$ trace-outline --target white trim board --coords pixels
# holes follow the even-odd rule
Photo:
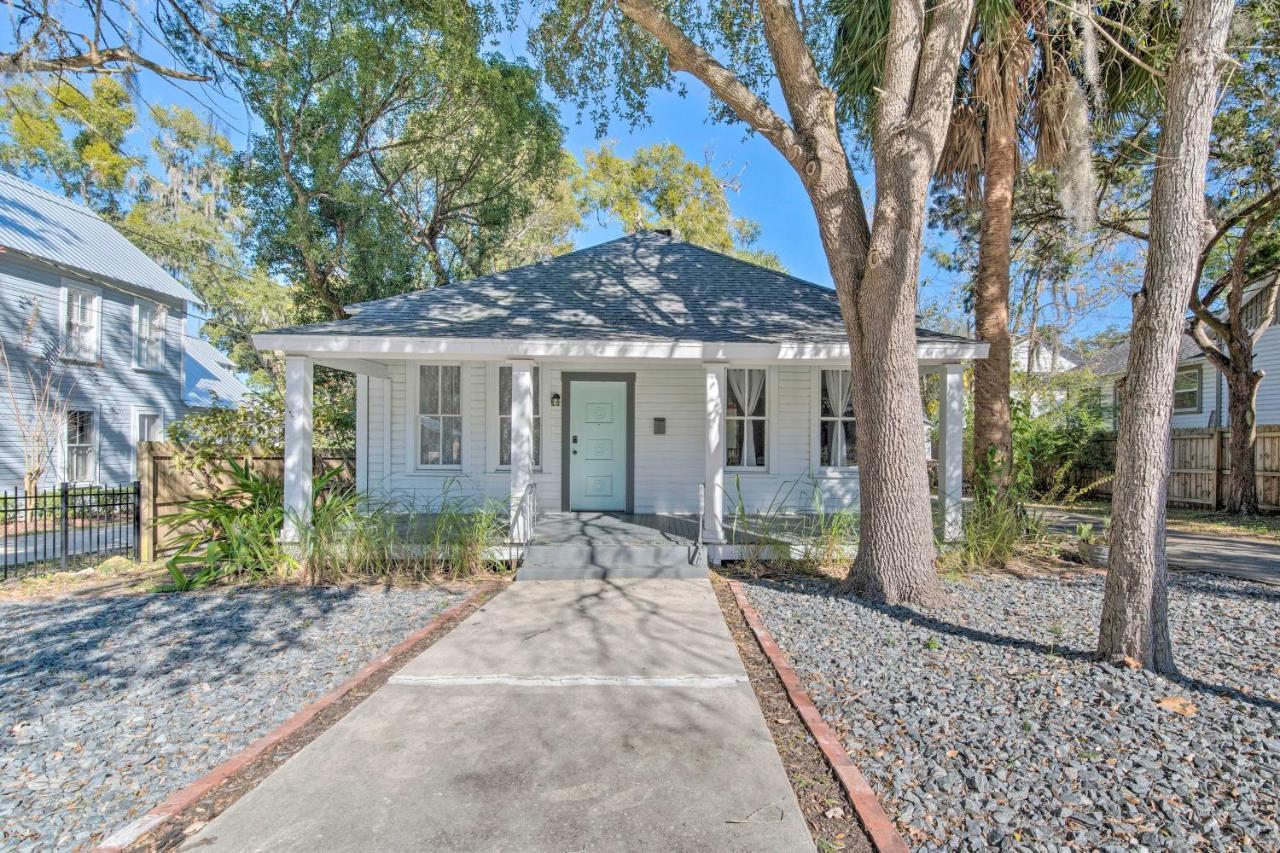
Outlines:
[[[367,359],[416,359],[436,357],[458,361],[520,358],[578,360],[594,359],[679,360],[698,362],[721,360],[767,362],[794,361],[848,363],[851,354],[848,345],[840,343],[799,343],[791,344],[725,343],[693,341],[641,342],[609,339],[588,340],[463,338],[418,338],[374,336],[281,334],[263,333],[252,336],[257,349],[321,358],[325,355]],[[926,341],[917,342],[917,359],[926,363],[967,361],[986,357],[990,345],[977,342]]]

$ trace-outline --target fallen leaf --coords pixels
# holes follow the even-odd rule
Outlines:
[[[824,812],[824,816],[829,819],[842,819],[846,816],[843,808],[839,806],[835,806]]]
[[[1169,711],[1188,717],[1194,716],[1198,711],[1198,706],[1194,703],[1184,697],[1178,696],[1167,696],[1158,700],[1157,704]]]

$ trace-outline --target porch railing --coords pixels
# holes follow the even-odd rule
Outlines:
[[[509,536],[509,542],[515,545],[526,545],[532,540],[537,516],[537,501],[536,484],[530,483],[525,489],[511,517]]]

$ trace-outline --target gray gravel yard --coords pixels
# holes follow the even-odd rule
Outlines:
[[[0,603],[0,849],[60,850],[87,846],[93,833],[111,829],[137,816],[267,732],[463,596],[459,593],[437,588],[276,588],[195,594],[70,598]]]
[[[830,584],[812,579],[749,583],[747,593],[808,687],[818,708],[843,736],[847,747],[913,847],[936,849],[1280,849],[1280,587],[1194,574],[1178,574],[1171,581],[1171,617],[1181,674],[1176,680],[1092,661],[1101,604],[1102,579],[976,577],[948,584],[953,599],[944,607],[929,611],[884,607],[833,594]]]

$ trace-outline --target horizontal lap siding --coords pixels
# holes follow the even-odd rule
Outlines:
[[[541,405],[543,420],[543,467],[534,477],[543,510],[558,510],[561,506],[561,452],[563,408],[550,408],[551,394],[564,394],[563,372],[635,372],[635,426],[636,453],[634,499],[636,512],[693,513],[698,509],[697,492],[705,477],[705,371],[700,367],[641,367],[604,362],[588,367],[578,363],[542,363]],[[386,408],[380,382],[370,381],[369,489],[423,507],[438,503],[446,484],[452,480],[453,495],[501,501],[509,499],[510,472],[496,469],[490,447],[490,422],[497,415],[488,365],[470,362],[463,365],[466,386],[463,471],[450,474],[414,472],[408,468],[408,447],[411,440],[408,386],[410,366],[391,361],[389,472],[383,470],[383,419]],[[783,503],[787,509],[812,509],[815,483],[827,507],[856,506],[858,493],[856,474],[814,478],[810,465],[813,422],[812,373],[809,367],[780,367],[771,386],[778,398],[770,409],[769,440],[773,445],[768,472],[741,474],[741,490],[750,511],[758,512]],[[726,472],[726,514],[738,504],[734,472]],[[666,418],[665,435],[654,435],[654,418]]]
[[[74,407],[95,411],[98,428],[98,481],[109,483],[126,482],[134,477],[133,408],[162,411],[166,426],[184,414],[181,379],[184,314],[182,306],[170,302],[163,370],[154,373],[133,368],[134,324],[134,296],[107,286],[84,282],[101,293],[100,365],[57,362],[65,396]],[[31,403],[26,377],[28,369],[35,369],[45,348],[57,347],[60,339],[62,273],[52,267],[12,256],[0,257],[0,339],[4,340],[19,408],[29,414]],[[6,383],[0,390],[0,487],[11,487],[21,482],[23,463],[22,445]],[[62,472],[52,471],[45,482],[56,483]],[[60,445],[54,459],[60,459]]]

